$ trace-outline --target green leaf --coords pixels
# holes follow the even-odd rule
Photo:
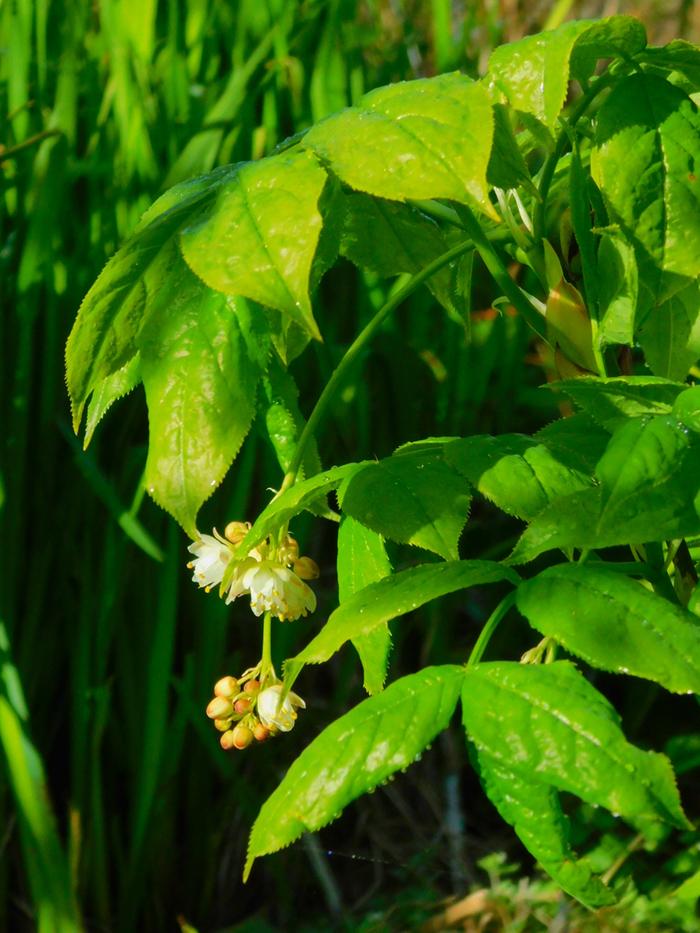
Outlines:
[[[132,236],[106,265],[89,291],[82,303],[66,345],[66,379],[72,407],[74,430],[78,430],[85,404],[90,394],[108,377],[122,368],[137,353],[136,339],[155,293],[168,274],[168,265],[163,255],[171,255],[173,239],[177,232],[203,203],[214,196],[217,189],[231,174],[232,170],[228,168],[177,187],[157,201],[148,211]]]
[[[568,893],[589,907],[594,908],[614,903],[616,899],[600,880],[594,877],[585,861],[576,860],[569,841],[569,822],[562,810],[558,794],[553,787],[516,773],[508,766],[483,751],[475,754],[478,769],[485,792],[503,819],[511,825],[522,842],[549,875]]]
[[[596,470],[601,487],[573,493],[552,503],[538,514],[523,534],[509,560],[513,564],[525,562],[552,548],[578,548],[587,549],[676,539],[700,533],[700,521],[698,488],[700,484],[700,441],[670,416],[646,416],[625,422],[614,434]]]
[[[599,338],[602,345],[620,344],[630,346],[634,345],[635,315],[638,303],[638,273],[635,252],[632,246],[622,236],[602,235],[598,251],[598,263],[600,310]]]
[[[640,497],[648,490],[663,483],[668,477],[673,477],[691,446],[687,430],[671,415],[646,415],[641,418],[634,418],[619,427],[612,437],[595,470],[601,487],[601,511],[598,517],[599,523],[605,524],[608,511],[616,513],[618,520],[626,510],[633,514],[641,506]]]
[[[427,668],[394,682],[383,692],[367,699],[326,728],[301,754],[292,765],[281,783],[262,807],[251,832],[244,875],[246,881],[255,858],[277,851],[293,842],[305,832],[317,830],[336,818],[351,801],[385,781],[393,774],[409,766],[448,724],[457,702],[464,672],[461,666],[447,665]]]
[[[95,388],[89,402],[85,430],[84,449],[88,446],[96,428],[113,403],[115,401],[131,392],[141,381],[140,360],[136,353],[123,367],[101,381]]]
[[[495,219],[495,214],[489,200],[486,173],[490,155],[494,124],[490,98],[484,87],[462,75],[454,73],[431,78],[398,83],[377,89],[364,96],[359,105],[329,117],[310,129],[303,141],[341,180],[354,189],[392,200],[446,198],[474,206]]]
[[[145,482],[150,495],[178,521],[190,536],[196,537],[196,515],[199,508],[221,482],[249,430],[255,410],[256,388],[267,361],[269,343],[261,316],[252,314],[243,300],[236,301],[208,288],[188,269],[173,247],[169,274],[153,298],[151,312],[139,339],[143,380],[149,412],[149,446]]]
[[[346,514],[341,520],[338,532],[337,557],[338,596],[341,605],[369,584],[390,576],[392,569],[381,536],[367,528]],[[388,622],[384,622],[365,634],[354,638],[352,642],[359,655],[364,673],[364,688],[370,695],[382,690],[386,677],[388,657],[391,646],[391,639]]]
[[[672,41],[663,47],[655,48],[648,48],[637,57],[638,61],[651,64],[655,69],[682,74],[695,90],[700,90],[700,48],[680,38]]]
[[[450,247],[437,224],[413,206],[357,193],[350,193],[346,199],[346,212],[341,244],[341,253],[360,268],[367,269],[382,277],[406,273],[415,274],[447,251]],[[455,286],[454,281],[456,262],[432,275],[426,283],[440,303],[455,317],[461,317],[454,301]]]
[[[614,57],[620,54],[630,55],[646,47],[646,37],[644,26],[632,17],[612,17],[597,23],[582,21],[567,22],[555,30],[544,32],[498,47],[489,58],[487,77],[495,87],[504,93],[513,108],[535,116],[552,129],[565,103],[570,75],[570,65],[573,77],[587,79],[598,58]]]
[[[458,558],[458,540],[467,518],[471,499],[467,483],[444,459],[441,451],[417,449],[365,465],[350,476],[340,487],[338,497],[341,510],[390,540],[424,548],[449,560]]]
[[[545,445],[557,460],[575,470],[580,471],[587,475],[592,475],[596,465],[603,454],[609,440],[609,433],[598,425],[588,414],[581,412],[567,417],[558,419],[539,431],[534,436],[535,440]]]
[[[700,898],[700,870],[699,870],[689,877],[674,891],[672,896],[682,899],[693,900]]]
[[[663,755],[641,750],[627,742],[620,728],[618,716],[610,705],[569,662],[560,661],[545,665],[526,665],[514,662],[492,662],[476,665],[465,673],[462,694],[463,720],[467,735],[475,744],[480,754],[484,752],[522,778],[541,782],[576,795],[586,802],[604,807],[636,826],[660,819],[681,827],[690,827],[682,809],[670,763]]]
[[[700,287],[697,282],[692,282],[689,286],[679,291],[651,311],[646,318],[640,330],[639,341],[644,351],[646,362],[655,375],[671,379],[681,380],[685,378],[689,369],[700,357]]]
[[[647,414],[662,414],[670,412],[676,397],[685,387],[681,384],[657,377],[613,377],[607,378],[584,377],[576,379],[563,381],[552,384],[554,391],[562,391],[572,399],[575,404],[589,414],[606,429],[612,430],[623,420]]]
[[[673,407],[673,416],[695,432],[700,434],[700,386],[693,386],[680,393],[677,397]]]
[[[216,200],[196,217],[181,234],[181,245],[184,257],[195,273],[210,287],[230,295],[243,296],[275,309],[288,316],[310,335],[321,339],[313,317],[309,295],[309,278],[323,223],[318,204],[328,177],[309,152],[294,151],[241,165],[219,190]]]
[[[331,615],[322,629],[300,654],[288,660],[285,666],[285,679],[294,679],[305,664],[326,662],[346,642],[368,634],[392,619],[412,611],[432,600],[450,593],[473,586],[505,581],[517,584],[520,578],[507,568],[493,561],[468,560],[430,564],[423,564],[381,579],[365,587],[343,602]]]
[[[560,461],[545,444],[523,435],[512,434],[496,436],[477,436],[456,440],[446,445],[444,455],[447,462],[468,478],[478,491],[505,512],[529,521],[552,500],[592,484],[591,476]]]
[[[317,474],[305,480],[297,482],[275,498],[264,508],[245,537],[241,542],[235,552],[236,559],[244,559],[250,551],[272,532],[276,530],[302,511],[315,508],[319,498],[338,488],[343,481],[365,464],[361,462],[345,464]]]
[[[569,564],[552,567],[517,588],[516,605],[535,628],[543,634],[554,638],[569,651],[596,667],[618,673],[627,673],[654,681],[675,693],[700,692],[700,628],[697,617],[653,592],[640,583],[609,569],[590,565]]]
[[[644,266],[695,278],[700,271],[700,182],[696,177],[700,155],[700,115],[691,99],[681,90],[661,78],[648,74],[634,74],[616,85],[599,110],[596,126],[595,146],[591,155],[591,170],[600,188],[610,212],[637,247]]]
[[[512,189],[524,184],[528,188],[534,188],[527,165],[518,145],[514,132],[511,120],[511,112],[503,104],[495,104],[493,108],[494,120],[494,135],[493,144],[487,171],[487,177],[490,184],[503,189]]]
[[[306,423],[298,406],[298,389],[294,380],[290,373],[284,369],[273,354],[262,382],[265,399],[265,409],[264,416],[266,428],[282,471],[286,473],[294,457],[299,437]],[[321,465],[315,440],[311,439],[306,448],[300,470],[300,477],[311,476],[321,471]]]

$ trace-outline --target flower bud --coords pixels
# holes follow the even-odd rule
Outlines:
[[[230,699],[239,692],[238,680],[231,676],[226,676],[217,681],[214,687],[214,692],[215,696]]]
[[[299,558],[299,548],[298,543],[294,537],[288,534],[286,536],[278,550],[278,558],[280,562],[285,565],[291,564]]]
[[[206,709],[206,714],[208,718],[216,720],[232,716],[233,708],[230,700],[224,697],[216,696],[209,703]]]
[[[253,740],[253,733],[248,727],[241,724],[239,724],[232,730],[231,737],[231,742],[232,746],[238,749],[243,749],[249,746]],[[223,735],[229,735],[227,733]]]
[[[248,712],[251,708],[251,701],[246,698],[239,698],[234,704],[233,708],[237,714],[243,714]]]
[[[214,719],[214,725],[218,732],[225,732],[229,730],[232,721],[228,718],[224,719]]]
[[[230,542],[235,545],[239,544],[244,538],[251,526],[250,523],[237,521],[233,521],[228,523],[224,531],[225,538]]]
[[[260,742],[264,742],[270,737],[271,733],[269,729],[262,725],[262,723],[258,723],[253,730],[253,734],[256,741]]]
[[[318,566],[314,560],[307,556],[303,556],[294,562],[293,567],[295,573],[303,580],[310,580],[317,579],[320,575],[320,571]]]
[[[254,679],[249,681],[245,684],[243,688],[246,693],[251,694],[255,693],[259,690],[260,686],[260,680]]]

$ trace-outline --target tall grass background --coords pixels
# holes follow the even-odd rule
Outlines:
[[[391,929],[389,899],[402,889],[428,901],[475,880],[469,865],[499,843],[475,817],[470,850],[444,828],[450,817],[446,779],[459,773],[463,756],[446,741],[419,774],[357,805],[325,838],[324,845],[341,843],[331,856],[316,839],[262,863],[248,887],[239,882],[247,834],[258,808],[298,751],[334,714],[362,696],[356,662],[349,655],[309,677],[302,688],[312,707],[294,735],[244,755],[225,756],[202,713],[214,680],[256,661],[259,634],[244,611],[228,611],[188,583],[184,535],[144,495],[142,480],[148,430],[140,393],[116,405],[88,450],[70,433],[62,350],[79,302],[100,269],[156,195],[169,185],[223,163],[261,157],[288,135],[357,100],[371,86],[458,68],[477,75],[494,45],[573,16],[631,12],[642,16],[657,43],[678,36],[700,40],[700,16],[693,2],[600,3],[424,0],[169,0],[6,0],[0,7],[0,340],[1,351],[0,594],[0,930],[101,931],[324,929],[337,922],[353,929]],[[542,377],[524,364],[528,340],[519,321],[490,315],[477,279],[470,346],[424,295],[417,295],[381,335],[361,375],[350,385],[320,446],[326,463],[387,454],[398,443],[423,435],[511,429],[554,416],[533,388]],[[341,266],[322,288],[317,312],[326,343],[310,350],[297,371],[306,412],[352,335],[383,299],[387,285]],[[203,511],[201,527],[252,517],[280,476],[262,432],[255,429],[228,479]],[[449,625],[432,610],[405,631],[396,645],[394,675],[432,656],[460,658],[466,643],[461,627],[484,608],[456,603]],[[335,580],[332,535],[300,526],[306,549],[321,564],[320,613],[333,607]],[[288,626],[277,652],[300,647],[310,630]],[[483,547],[498,539],[476,516],[469,535]],[[393,405],[373,406],[379,393]]]

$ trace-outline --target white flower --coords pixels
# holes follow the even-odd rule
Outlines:
[[[188,550],[195,555],[195,560],[189,563],[188,567],[193,570],[193,581],[202,587],[210,588],[221,583],[227,565],[231,556],[231,550],[228,544],[218,536],[214,528],[216,537],[204,534],[189,546]]]
[[[269,729],[276,729],[283,732],[288,732],[293,728],[297,715],[296,708],[307,708],[304,700],[293,692],[289,692],[284,701],[280,705],[280,698],[283,684],[277,684],[263,690],[259,695],[257,701],[257,714],[263,726]]]
[[[268,611],[281,620],[294,620],[316,609],[316,598],[313,592],[295,573],[276,561],[268,560],[258,561],[250,556],[244,560],[235,568],[228,591],[227,604],[248,591],[251,597],[251,607],[254,614],[259,616]]]

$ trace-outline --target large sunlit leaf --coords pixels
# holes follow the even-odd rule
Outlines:
[[[452,665],[427,668],[401,679],[376,696],[368,698],[329,726],[305,749],[292,765],[281,783],[262,807],[251,832],[244,875],[246,880],[255,859],[285,847],[307,832],[317,830],[336,818],[351,801],[380,784],[398,771],[410,765],[447,725],[457,703],[464,673],[464,667]]]
[[[167,257],[171,255],[173,240],[179,230],[231,175],[235,168],[226,168],[178,186],[158,200],[147,212],[133,235],[108,262],[90,289],[82,303],[66,345],[66,379],[72,407],[74,430],[78,430],[85,404],[91,393],[108,377],[122,368],[136,353],[136,339],[154,296],[169,274]]]
[[[341,605],[366,586],[390,575],[392,569],[381,536],[356,521],[346,514],[341,520],[338,532],[337,553],[338,598]],[[388,656],[392,644],[387,621],[351,640],[360,657],[364,673],[364,688],[371,694],[379,692],[382,688],[386,677]]]
[[[670,763],[663,755],[643,751],[626,741],[614,709],[569,662],[562,661],[544,665],[526,665],[513,662],[492,662],[480,664],[468,670],[464,678],[462,694],[463,718],[467,734],[480,752],[484,752],[522,778],[533,779],[578,796],[586,802],[604,807],[636,826],[660,819],[681,827],[690,826],[683,812]]]
[[[393,200],[446,198],[475,206],[490,216],[495,216],[489,200],[486,173],[490,155],[494,126],[491,102],[486,88],[464,76],[454,73],[431,78],[393,84],[367,93],[357,107],[351,107],[320,122],[307,133],[303,141],[344,183],[357,190]]]
[[[700,115],[694,103],[683,91],[661,78],[647,73],[637,73],[623,80],[615,86],[601,107],[596,120],[595,148],[592,153],[591,169],[613,217],[637,246],[644,266],[695,278],[700,272],[700,183],[697,173],[700,156]]]
[[[515,772],[504,763],[495,759],[485,751],[476,753],[478,770],[485,791],[503,819],[511,825],[522,842],[544,869],[567,892],[591,908],[612,904],[616,900],[613,894],[592,872],[585,860],[577,860],[571,848],[569,822],[562,810],[557,791],[551,786]]]
[[[320,337],[312,312],[309,294],[309,278],[323,223],[318,204],[328,177],[309,152],[294,151],[241,165],[219,190],[215,201],[188,224],[181,234],[181,245],[186,261],[198,276],[212,288],[230,295],[244,296],[285,313],[312,336]]]
[[[346,642],[367,635],[390,620],[414,610],[432,600],[453,592],[474,586],[503,581],[517,584],[519,577],[510,570],[493,561],[481,560],[467,560],[420,565],[400,572],[371,584],[360,590],[340,605],[331,615],[322,629],[303,651],[288,661],[285,667],[286,677],[294,678],[305,664],[325,662]]]
[[[680,383],[672,382],[662,378],[641,376],[642,377],[612,377],[606,378],[586,377],[552,383],[553,390],[563,392],[607,430],[613,430],[622,420],[648,414],[664,414],[670,412],[676,397],[685,387]]]
[[[449,560],[458,557],[458,540],[468,516],[471,497],[468,483],[444,458],[441,451],[416,448],[362,467],[342,484],[338,492],[339,505],[343,511],[388,539],[425,548]]]
[[[139,339],[141,369],[149,412],[149,446],[145,482],[150,495],[177,519],[190,536],[196,537],[195,519],[198,509],[220,483],[243,442],[254,416],[257,385],[267,362],[269,343],[262,317],[251,313],[243,299],[236,301],[208,288],[188,268],[173,248],[170,273],[153,298],[151,311]]]
[[[530,520],[550,502],[559,497],[591,485],[593,479],[582,470],[573,468],[560,460],[546,445],[524,435],[477,436],[456,440],[446,445],[444,454],[446,461],[465,475],[478,491],[492,501],[502,510],[525,520]]]
[[[539,33],[499,47],[494,51],[489,59],[487,77],[507,98],[513,108],[533,115],[550,127],[554,127],[565,102],[570,76],[588,78],[598,58],[609,58],[621,54],[630,55],[646,47],[646,35],[643,25],[635,18],[619,16],[597,22],[575,21],[565,23],[555,30]]]
[[[549,568],[517,589],[517,606],[533,626],[544,635],[553,637],[571,653],[602,669],[647,678],[676,693],[700,692],[700,624],[696,616],[651,591],[641,584],[603,566],[564,564]]]

